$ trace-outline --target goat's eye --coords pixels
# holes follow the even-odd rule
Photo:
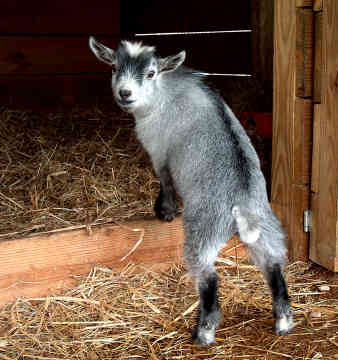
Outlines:
[[[153,78],[155,74],[155,72],[154,71],[150,71],[150,73],[149,71],[146,77],[149,79]]]

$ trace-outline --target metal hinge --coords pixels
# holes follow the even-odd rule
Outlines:
[[[310,223],[311,211],[312,210],[308,209],[304,211],[304,232],[310,232],[310,228],[311,224]]]

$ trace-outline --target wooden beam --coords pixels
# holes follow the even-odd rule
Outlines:
[[[95,265],[110,266],[119,271],[129,263],[140,264],[148,268],[164,269],[174,263],[182,263],[182,249],[184,237],[182,221],[179,217],[169,224],[155,220],[132,221],[120,226],[112,225],[93,227],[91,233],[86,230],[67,231],[53,234],[48,234],[20,239],[0,242],[0,306],[19,297],[26,296],[31,297],[45,295],[65,286],[72,286],[76,275],[86,275]],[[235,237],[230,240],[221,253],[225,256],[247,256],[246,247]],[[136,246],[135,250],[131,251]]]
[[[321,108],[320,104],[314,104],[313,127],[313,142],[312,159],[311,182],[311,191],[315,193],[319,191],[320,164],[320,122],[321,116],[320,114]]]
[[[308,236],[303,231],[303,212],[308,206],[310,189],[308,185],[304,185],[307,181],[309,160],[311,155],[303,153],[305,150],[310,151],[308,141],[303,138],[304,131],[309,136],[310,132],[307,128],[310,124],[310,118],[309,103],[296,98],[296,8],[293,0],[275,1],[275,17],[274,40],[275,47],[274,62],[274,97],[273,122],[272,182],[271,204],[287,232],[289,239],[289,255],[294,260],[308,260]],[[304,115],[307,114],[304,122]]]
[[[313,105],[312,99],[306,99],[296,98],[295,103],[295,111],[293,125],[293,137],[294,135],[292,159],[293,171],[293,176],[292,183],[300,185],[305,185],[310,184],[311,167],[312,147]]]
[[[337,81],[338,73],[338,2],[335,0],[323,0],[322,39],[322,62],[321,81],[322,85],[321,104],[316,106],[321,108],[315,112],[320,117],[319,124],[318,139],[320,148],[318,161],[319,165],[318,188],[318,192],[312,196],[312,219],[313,229],[311,233],[310,250],[310,259],[334,271],[338,271],[338,241],[337,226],[338,212],[337,208],[338,198],[337,180],[338,176],[338,124],[337,120],[338,108],[338,85]]]
[[[316,12],[315,15],[315,19],[314,24],[315,22],[314,51],[314,74],[313,95],[313,99],[314,103],[321,103],[321,80],[322,74],[321,76],[322,68],[322,12]]]
[[[313,13],[312,8],[308,9],[298,8],[296,11],[296,58],[297,62],[296,83],[296,95],[300,97],[308,97],[312,96],[313,80]]]

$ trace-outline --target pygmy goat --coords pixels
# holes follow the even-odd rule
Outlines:
[[[201,74],[183,66],[186,51],[164,58],[158,57],[153,47],[127,41],[122,41],[116,50],[108,48],[91,37],[89,41],[90,48],[98,58],[112,67],[112,87],[115,100],[120,107],[135,116],[137,137],[150,156],[155,171],[160,180],[160,192],[155,204],[155,212],[158,218],[167,221],[173,220],[177,214],[176,195],[180,196],[184,205],[182,214],[185,234],[184,259],[200,293],[200,306],[196,329],[193,334],[194,343],[204,345],[213,343],[221,318],[217,293],[219,281],[213,264],[220,249],[236,232],[247,246],[252,259],[262,270],[272,293],[275,322],[275,331],[279,336],[290,332],[293,327],[293,317],[283,271],[286,252],[284,233],[268,202],[265,180],[261,171],[258,157],[246,133],[233,113],[221,97],[206,85]]]

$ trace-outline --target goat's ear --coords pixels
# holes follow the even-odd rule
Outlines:
[[[168,72],[176,70],[184,61],[186,56],[186,52],[185,51],[181,51],[181,52],[176,55],[175,55],[160,59],[159,64],[159,71],[162,72]]]
[[[98,59],[109,65],[113,65],[115,61],[115,58],[114,51],[111,49],[98,42],[92,35],[89,39],[89,46],[92,51]]]

